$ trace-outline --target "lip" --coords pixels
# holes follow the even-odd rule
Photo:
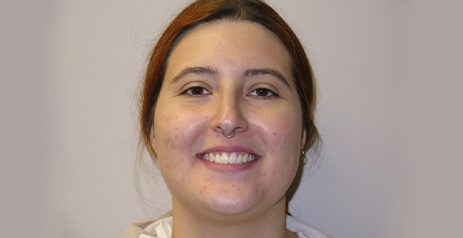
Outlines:
[[[218,147],[213,147],[205,150],[198,153],[197,156],[200,156],[209,153],[223,152],[230,153],[234,152],[237,153],[242,152],[240,153],[245,153],[252,154],[258,158],[262,157],[255,151],[249,148],[240,146],[216,146]]]

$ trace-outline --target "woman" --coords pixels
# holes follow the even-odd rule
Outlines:
[[[310,149],[318,139],[318,134],[313,122],[313,113],[315,106],[315,87],[312,72],[304,51],[296,36],[280,16],[264,2],[257,0],[199,0],[184,9],[168,27],[153,50],[147,69],[141,101],[141,122],[142,138],[154,161],[158,163],[164,178],[172,194],[172,213],[156,221],[132,225],[124,237],[264,237],[268,238],[311,237],[327,237],[326,235],[286,214],[287,192],[303,163],[304,153]]]

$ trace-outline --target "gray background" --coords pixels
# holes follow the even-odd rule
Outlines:
[[[461,53],[461,19],[457,18],[459,6],[422,1],[374,0],[333,1],[271,0],[270,4],[275,7],[294,29],[305,46],[317,77],[319,92],[317,124],[323,138],[322,152],[317,165],[307,169],[302,183],[290,206],[293,214],[333,236],[351,238],[384,237],[441,237],[455,233],[461,220],[461,131]],[[138,141],[136,96],[146,57],[154,41],[175,14],[187,1],[149,0],[115,1],[103,0],[22,1],[4,1],[0,4],[1,48],[0,122],[1,156],[1,236],[42,237],[121,237],[130,223],[154,218],[170,209],[169,195],[160,177],[155,175],[152,184],[141,183],[142,193],[148,200],[142,199],[134,186],[133,171]]]

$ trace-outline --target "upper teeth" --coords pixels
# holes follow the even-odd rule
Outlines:
[[[228,164],[237,165],[242,164],[253,161],[255,158],[255,156],[250,154],[244,153],[246,154],[241,154],[241,152],[238,156],[235,152],[230,154],[224,152],[221,154],[216,153],[218,154],[211,153],[203,155],[202,158],[207,161],[213,162],[217,164]]]

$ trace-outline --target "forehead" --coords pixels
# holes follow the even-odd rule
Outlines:
[[[286,77],[291,78],[290,56],[285,47],[278,36],[260,24],[248,21],[235,21],[221,20],[213,22],[202,24],[187,32],[183,36],[177,40],[168,60],[166,72],[166,79],[169,79],[168,73],[174,73],[186,67],[197,66],[209,66],[215,68],[232,71],[235,70],[240,71],[250,68],[274,68],[282,72]]]

